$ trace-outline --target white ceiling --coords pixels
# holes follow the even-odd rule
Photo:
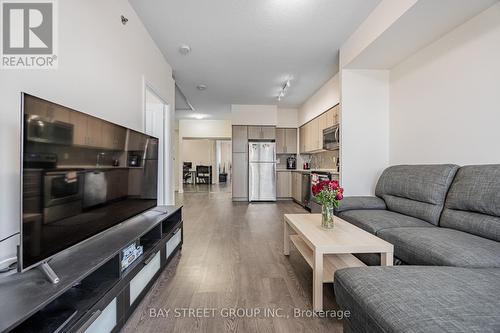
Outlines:
[[[153,38],[174,70],[176,82],[196,111],[177,111],[178,118],[190,118],[194,113],[203,114],[212,119],[225,119],[230,117],[230,104],[277,104],[284,107],[299,106],[323,84],[338,71],[338,50],[341,45],[381,0],[147,0],[129,0]],[[281,87],[288,77],[292,77],[291,86],[285,98],[279,104],[276,98]],[[186,57],[177,52],[182,44],[188,44],[192,50]],[[209,88],[204,91],[196,90],[197,84],[206,84]]]

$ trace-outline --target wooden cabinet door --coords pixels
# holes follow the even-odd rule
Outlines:
[[[114,150],[118,150],[122,151],[125,150],[126,138],[126,129],[120,126],[115,126],[114,129]]]
[[[236,125],[232,126],[232,142],[233,152],[243,152],[243,153],[248,151],[248,131],[247,126],[240,126]]]
[[[262,137],[261,137],[262,139],[271,140],[275,140],[276,138],[276,127],[272,126],[263,126],[262,128],[261,126]]]
[[[48,106],[48,104],[34,97],[26,95],[24,102],[24,111],[26,115],[33,116],[38,116],[42,118],[47,118]]]
[[[310,145],[310,151],[315,151],[319,149],[319,118],[314,118],[310,123],[310,132],[309,134],[311,142]]]
[[[326,125],[327,127],[325,128],[328,128],[334,125],[334,108],[330,108],[326,113],[327,121]]]
[[[287,153],[286,140],[286,129],[282,128],[277,128],[276,131],[276,153],[278,154],[282,154]]]
[[[102,125],[102,148],[113,150],[115,147],[115,128],[116,126],[112,124],[107,122],[103,122]]]
[[[323,130],[327,128],[327,113],[324,113],[318,117],[318,137],[316,149],[320,149],[319,150],[323,149]]]
[[[77,112],[71,112],[69,118],[69,122],[74,125],[73,132],[73,144],[75,145],[84,146],[89,145],[87,133],[87,118],[88,118],[85,114]]]
[[[306,151],[306,144],[307,136],[305,124],[299,128],[299,153],[305,153]]]
[[[93,147],[102,147],[103,137],[102,128],[103,122],[99,119],[92,117],[88,116],[90,117],[87,117],[87,134],[89,145]]]
[[[301,200],[301,188],[302,184],[301,180],[303,175],[299,172],[292,172],[291,187],[292,185],[292,198],[298,202],[302,201]]]
[[[290,198],[291,196],[291,172],[287,171],[279,171],[281,172],[277,172],[277,197],[280,198]]]
[[[232,194],[233,198],[238,199],[248,199],[248,158],[247,153],[233,153],[232,170]]]
[[[291,154],[296,154],[297,152],[297,129],[293,128],[289,128],[285,130],[286,134],[285,137],[286,141],[285,148],[286,146],[285,152]]]
[[[258,126],[248,126],[248,139],[261,139],[263,138],[262,127]]]
[[[127,151],[143,151],[145,148],[146,140],[145,136],[137,132],[130,130],[128,132],[128,138]]]
[[[60,106],[50,103],[50,105],[48,105],[47,112],[47,118],[51,120],[52,121],[56,121],[68,123],[70,122],[70,111],[64,107]]]

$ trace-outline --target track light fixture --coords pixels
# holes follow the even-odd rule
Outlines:
[[[282,97],[283,99],[287,92],[287,91],[291,85],[290,80],[291,79],[288,79],[283,86],[280,91],[277,97],[278,101],[281,101]]]

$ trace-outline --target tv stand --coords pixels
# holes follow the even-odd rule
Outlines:
[[[45,333],[59,332],[64,333],[118,333],[160,275],[179,251],[183,242],[182,206],[161,206],[160,209],[147,211],[103,232],[99,235],[64,251],[54,256],[50,261],[50,266],[46,261],[34,269],[8,276],[0,280],[0,310],[0,332]],[[132,244],[143,247],[143,254],[138,257],[126,268],[122,268],[123,250]]]
[[[38,266],[38,267],[44,274],[47,278],[52,284],[55,284],[59,283],[60,280],[56,273],[54,271],[47,262],[43,262],[43,263]]]

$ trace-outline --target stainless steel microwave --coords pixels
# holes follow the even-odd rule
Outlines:
[[[73,134],[74,128],[73,124],[57,121],[49,121],[49,120],[37,117],[29,117],[27,114],[25,118],[26,124],[26,134],[27,140],[38,142],[69,145],[73,143]]]
[[[323,149],[328,150],[335,150],[339,149],[340,143],[340,142],[339,124],[333,126],[323,130]]]

